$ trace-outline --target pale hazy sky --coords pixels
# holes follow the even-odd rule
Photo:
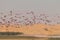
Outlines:
[[[48,15],[52,18],[51,16],[52,16],[56,15],[54,16],[60,15],[60,0],[0,0],[0,12],[3,11],[13,10],[13,9],[18,11],[19,10],[33,10],[35,13],[39,15],[39,13],[45,13],[50,14]],[[59,21],[58,20],[60,21],[60,19],[56,19],[56,16],[55,19],[52,19],[53,20]],[[4,14],[8,14],[6,13],[4,12]],[[22,11],[22,12],[26,13],[23,11]],[[0,16],[2,16],[1,14]],[[36,12],[37,12],[38,13],[36,13]],[[50,19],[50,18],[49,17],[49,19]]]
[[[22,10],[22,9],[24,10],[28,9],[29,10],[33,10],[43,12],[50,14],[57,14],[55,13],[60,14],[60,0],[0,0],[0,11],[9,10],[7,9],[12,10],[13,9],[18,10]]]

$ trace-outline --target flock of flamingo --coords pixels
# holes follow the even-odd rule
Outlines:
[[[54,17],[48,16],[49,15],[42,13],[44,14],[38,13],[35,14],[33,11],[29,11],[22,13],[18,12],[20,13],[16,12],[15,14],[12,10],[10,11],[8,12],[10,13],[6,13],[0,12],[0,25],[3,24],[1,25],[7,24],[8,25],[12,24],[19,25],[26,25],[39,24],[60,24],[60,22],[57,20],[60,20],[60,16],[55,17],[57,16]],[[36,15],[37,14],[39,15]]]

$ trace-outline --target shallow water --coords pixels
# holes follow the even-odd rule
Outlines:
[[[42,37],[38,37],[26,36],[0,36],[0,40],[60,40],[60,38],[54,38]]]
[[[30,38],[32,39],[26,38],[22,38],[18,39],[0,39],[1,40],[60,40],[60,38],[41,38],[37,39],[35,38],[36,39]]]
[[[60,38],[19,38],[17,39],[0,39],[1,40],[60,40]]]

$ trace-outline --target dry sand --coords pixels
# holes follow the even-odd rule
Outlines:
[[[16,28],[18,25],[10,25],[7,29],[6,25],[0,25],[0,26],[2,26],[2,27],[0,27],[0,32],[6,32],[6,31],[9,31],[9,32],[23,32],[24,34],[31,34],[31,35],[60,35],[60,24],[56,24],[56,25],[46,25],[46,24],[34,24],[34,25],[27,25],[27,26],[25,26],[23,25],[23,26],[19,25],[19,28]],[[8,29],[8,30],[7,30]]]

